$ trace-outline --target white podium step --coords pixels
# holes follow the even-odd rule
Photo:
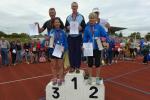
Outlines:
[[[68,84],[67,85],[77,80],[78,80],[77,84],[82,84],[84,80],[84,71],[82,70],[80,70],[80,73],[77,73],[73,72],[75,73],[70,73],[68,72],[65,77],[65,80],[68,80],[64,82],[66,83],[64,84]]]
[[[66,89],[64,82],[61,86],[55,85],[53,85],[51,81],[46,87],[46,100],[66,100],[65,96],[66,96],[64,89],[65,91],[65,87]]]
[[[73,91],[79,90],[84,87],[81,86],[83,86],[84,80],[84,71],[82,70],[81,69],[80,73],[76,74],[77,73],[70,73],[68,72],[65,77],[65,85],[71,90],[75,90]]]
[[[103,82],[103,80],[101,80],[101,84],[99,85],[96,84],[96,82],[95,78],[92,78],[92,84],[91,85],[87,84],[87,81],[85,81],[84,90],[84,100],[106,100],[104,99],[105,97],[105,88]]]
[[[96,85],[95,81],[94,79],[96,78],[91,78],[93,79],[93,83],[91,85],[87,84],[87,80],[84,80],[84,71],[82,70],[80,70],[80,73],[67,73],[65,77],[65,82],[61,85],[63,86],[54,85],[53,86],[51,81],[46,87],[46,100],[104,100],[105,96],[105,88],[103,82],[103,80],[102,80],[100,85]]]
[[[77,74],[75,73],[70,73],[68,72],[65,77],[65,81],[66,91],[67,97],[66,95],[66,100],[77,100],[76,98],[80,98],[78,100],[83,100],[84,84],[83,86],[84,80],[84,71],[82,70],[79,71],[81,72]]]

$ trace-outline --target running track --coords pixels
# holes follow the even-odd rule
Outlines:
[[[150,100],[150,65],[143,65],[142,66],[140,58],[135,61],[125,61],[123,62],[121,61],[116,64],[109,66],[102,67],[101,72],[101,77],[103,77],[106,90],[105,100]],[[21,64],[16,66],[6,67],[0,68],[0,100],[40,100],[45,97],[45,87],[48,83],[50,80],[52,75],[51,72],[51,68],[49,67],[52,67],[50,63],[46,63],[42,64],[31,64],[29,65],[25,64]],[[82,68],[85,69],[87,65],[83,64],[82,63]]]

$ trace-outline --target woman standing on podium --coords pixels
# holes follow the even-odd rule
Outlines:
[[[53,46],[54,50],[53,48],[53,54],[55,50],[55,48],[60,47],[60,48],[61,49],[57,50],[61,52],[61,57],[56,56],[52,55],[52,61],[51,59],[52,63],[52,67],[53,67],[52,69],[53,77],[52,81],[53,85],[57,85],[55,84],[61,85],[63,81],[63,61],[62,59],[64,51],[67,49],[67,39],[66,34],[60,26],[61,26],[61,22],[60,18],[57,18],[57,16],[54,20],[53,26],[54,24],[54,29],[51,30],[49,34],[50,34],[50,37],[53,37],[53,42],[51,42]]]
[[[82,49],[81,51],[82,43],[82,34],[84,30],[86,23],[85,25],[85,21],[83,15],[82,16],[79,12],[78,14],[77,8],[78,10],[78,4],[77,2],[73,2],[71,5],[72,10],[72,14],[69,15],[66,20],[65,26],[66,30],[68,33],[68,45],[69,55],[70,67],[71,67],[69,72],[73,72],[76,71],[76,73],[80,73],[80,70],[79,70],[81,62],[81,53]],[[75,30],[79,32],[73,32],[73,34],[71,30]],[[75,28],[70,26],[74,25],[78,27]]]
[[[92,74],[92,70],[95,66],[96,70],[96,76],[97,76],[96,80],[96,84],[100,84],[100,77],[99,79],[100,71],[100,65],[101,51],[100,51],[102,48],[102,43],[100,39],[100,37],[107,37],[107,34],[103,27],[101,26],[97,23],[96,22],[97,18],[96,20],[97,17],[95,13],[90,13],[89,16],[89,22],[86,27],[84,31],[83,42],[84,43],[92,43],[93,45],[93,56],[89,56],[88,59],[88,68],[89,76],[88,83],[91,84],[92,82],[92,77],[91,79]]]

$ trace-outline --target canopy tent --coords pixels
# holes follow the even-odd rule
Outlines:
[[[118,27],[111,26],[109,30],[109,33],[115,33],[116,31],[120,31],[128,28]]]

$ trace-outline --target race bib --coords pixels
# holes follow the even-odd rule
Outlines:
[[[15,53],[16,53],[16,50],[14,48],[12,52]]]
[[[122,49],[120,48],[118,48],[118,52],[122,51]]]
[[[26,49],[27,53],[29,50],[30,49]]]
[[[36,47],[35,48],[34,46],[33,51],[36,51]]]

